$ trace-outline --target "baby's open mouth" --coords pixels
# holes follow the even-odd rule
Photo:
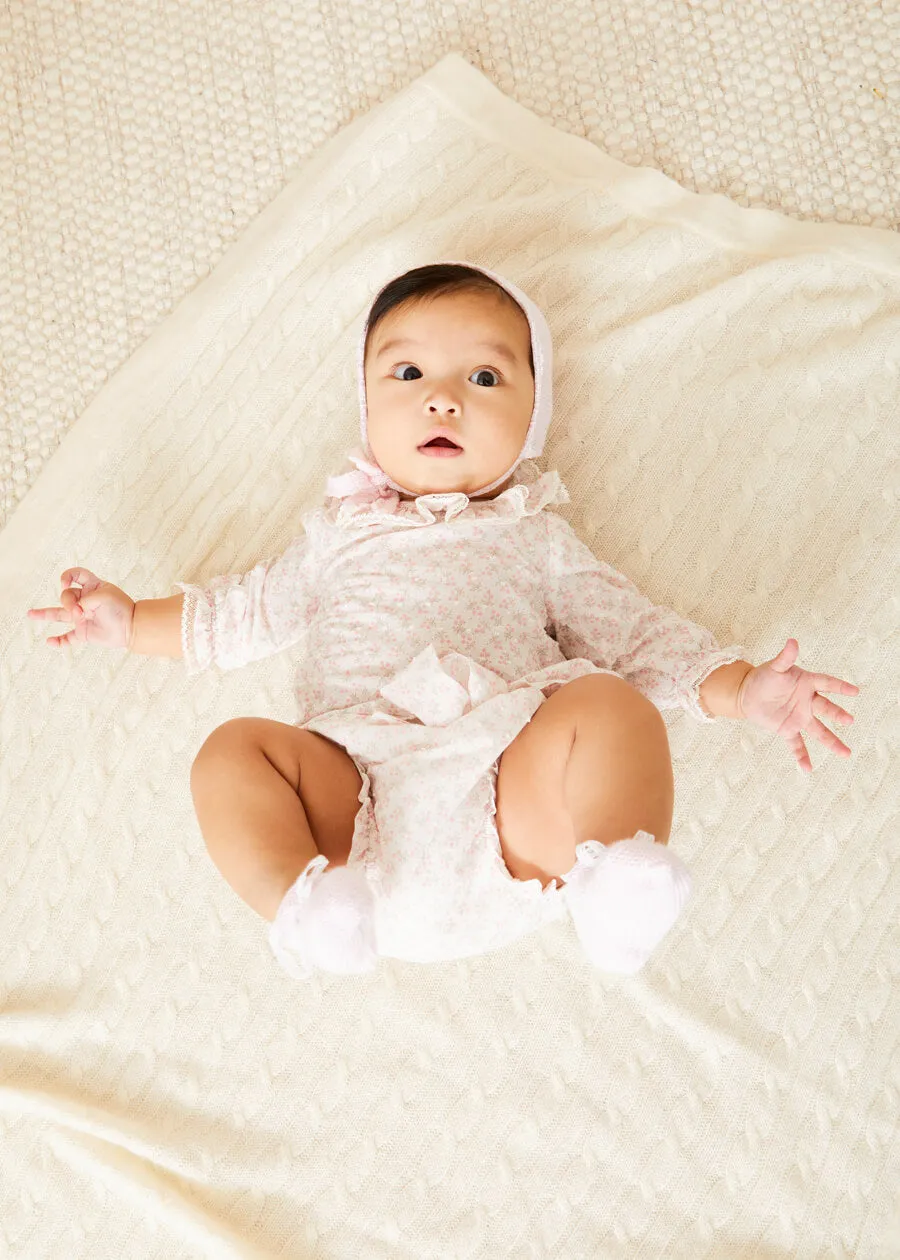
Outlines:
[[[443,447],[458,450],[463,449],[447,438],[439,437],[421,445],[418,449],[426,449],[436,447]]]

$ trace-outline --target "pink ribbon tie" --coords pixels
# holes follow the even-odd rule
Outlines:
[[[345,498],[355,506],[377,506],[377,510],[390,514],[395,513],[400,501],[399,493],[391,488],[384,470],[366,460],[362,449],[356,448],[347,455],[349,460],[356,465],[358,470],[327,479],[327,496],[334,498]]]

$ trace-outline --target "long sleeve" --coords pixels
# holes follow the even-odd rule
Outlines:
[[[585,658],[602,668],[612,669],[653,702],[660,710],[680,707],[696,719],[708,723],[715,720],[700,708],[699,689],[701,682],[718,667],[746,657],[741,644],[721,649],[710,632],[667,607],[655,605],[626,577],[595,556],[561,516],[545,512],[549,550],[546,602],[558,646],[567,659]]]
[[[231,670],[276,653],[296,643],[305,635],[316,597],[314,549],[308,535],[300,535],[291,542],[283,554],[260,562],[246,574],[228,574],[212,578],[203,586],[182,582],[175,583],[175,589],[184,592],[181,629],[183,658],[187,674],[195,674],[214,664],[223,670]]]

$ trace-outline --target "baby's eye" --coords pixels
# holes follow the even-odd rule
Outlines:
[[[399,379],[408,380],[418,379],[414,377],[407,377],[405,373],[407,368],[411,368],[418,373],[419,369],[412,364],[402,364],[397,366],[403,368],[403,376]],[[391,374],[393,376],[396,370],[395,368]]]
[[[486,374],[495,378],[495,382],[478,380],[476,383],[482,385],[489,385],[499,383],[499,374],[492,369],[482,368],[471,374],[480,377]],[[400,364],[390,373],[393,377],[398,369],[402,369],[401,380],[413,380],[418,378],[406,376],[407,369],[411,369],[421,375],[420,370],[413,364],[410,363],[406,364]]]

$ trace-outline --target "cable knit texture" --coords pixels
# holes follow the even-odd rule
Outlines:
[[[211,186],[271,198],[226,252],[161,322],[169,294],[147,280],[177,257],[195,263],[193,235],[157,236],[111,269],[126,287],[130,357],[102,387],[104,355],[65,360],[77,372],[14,387],[22,407],[49,417],[80,401],[78,418],[0,533],[0,781],[4,878],[0,1042],[0,1253],[37,1260],[196,1260],[200,1257],[656,1257],[674,1260],[889,1258],[897,1237],[900,834],[897,825],[900,353],[900,247],[894,231],[800,220],[693,191],[695,155],[715,153],[718,190],[759,145],[770,205],[798,167],[772,141],[791,82],[740,49],[722,89],[736,99],[733,134],[682,151],[683,189],[627,145],[620,160],[579,134],[578,100],[626,118],[640,109],[616,60],[628,15],[600,2],[593,42],[552,4],[541,19],[491,4],[497,74],[486,77],[457,54],[395,82],[388,52],[420,39],[419,7],[378,28],[379,6],[353,13],[382,32],[374,101],[283,183],[266,178],[264,137],[235,123],[228,101],[295,98],[296,77],[254,74],[291,25],[287,5],[268,45],[246,27],[224,74],[234,95],[168,88],[158,68],[181,47],[178,21],[216,24],[216,6],[154,5],[160,26],[133,34],[139,8],[116,6],[127,33],[91,42],[83,63],[36,56],[68,22],[94,30],[110,6],[14,4],[0,23],[31,30],[27,73],[50,97],[94,65],[97,107],[109,97],[120,56],[137,102],[79,160],[122,184],[123,213],[105,217],[103,198],[78,203],[98,257],[109,259],[110,224],[182,201],[193,208]],[[694,878],[689,904],[639,975],[617,977],[590,967],[567,915],[492,952],[422,965],[383,956],[370,974],[287,976],[272,957],[265,927],[210,862],[191,804],[189,766],[208,733],[236,715],[296,721],[298,701],[317,714],[359,706],[362,677],[390,732],[430,739],[492,707],[497,713],[472,780],[537,698],[517,681],[535,649],[562,672],[608,641],[664,709],[677,785],[671,844]],[[361,319],[380,283],[404,269],[441,257],[468,257],[511,277],[541,305],[555,338],[554,416],[537,479],[484,512],[473,503],[413,504],[393,520],[338,510],[322,494],[359,439],[354,356]],[[802,664],[858,683],[848,761],[807,736],[815,773],[799,776],[784,742],[743,722],[698,720],[679,636],[659,661],[659,608],[764,662],[796,635]],[[59,573],[77,562],[143,599],[195,585],[183,662],[43,644],[66,627],[28,622],[25,609],[57,602]],[[422,617],[400,566],[434,571],[434,542],[457,535],[490,566],[492,548],[516,569],[474,610],[451,572],[439,645],[367,641],[366,628]],[[677,24],[707,24],[719,49],[740,22],[720,5],[663,5],[646,13],[647,55],[659,61]],[[305,43],[311,101],[339,66],[352,84],[369,48],[348,19],[346,37]],[[634,126],[682,129],[700,80],[668,60],[673,98]],[[185,151],[183,188],[165,165],[183,133],[165,131],[169,120],[216,119],[211,148]],[[79,336],[109,335],[116,367],[124,318],[116,304],[71,322]],[[839,99],[868,92],[864,112],[888,109],[869,89],[883,82],[844,62],[831,79]],[[864,120],[856,158],[872,149],[896,180],[895,133]],[[538,81],[560,45],[571,67],[546,110]],[[828,149],[816,151],[812,209],[832,210]],[[44,339],[21,318],[3,320],[5,336],[34,350]],[[183,58],[203,76],[217,32],[204,32]],[[41,313],[46,269],[38,258],[21,272]],[[375,554],[394,556],[396,583],[371,590]],[[295,602],[266,599],[284,556]],[[456,650],[475,611],[482,619],[480,652]],[[39,166],[62,198],[73,192],[51,159]],[[73,107],[59,151],[85,139]],[[557,484],[571,497],[520,512]],[[792,12],[750,0],[755,22]],[[817,30],[814,6],[797,6],[796,24]],[[460,38],[481,40],[458,5]],[[200,263],[215,250],[204,219]],[[457,857],[444,836],[448,884]],[[829,57],[852,44],[843,26]],[[511,98],[516,82],[536,112]]]

